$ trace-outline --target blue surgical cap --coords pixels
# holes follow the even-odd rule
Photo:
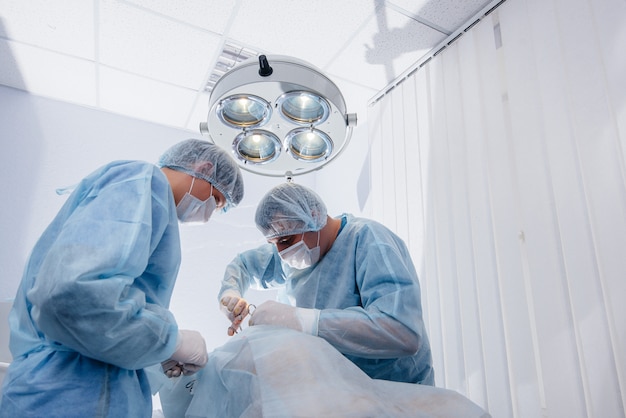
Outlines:
[[[317,231],[325,226],[327,219],[327,208],[319,196],[311,190],[301,185],[289,182],[275,187],[268,192],[261,200],[256,211],[255,220],[257,227],[267,239],[311,231]]]
[[[206,141],[195,139],[189,139],[178,143],[165,151],[156,165],[161,168],[166,167],[204,180],[210,183],[225,196],[227,203],[224,210],[230,209],[241,202],[244,192],[243,179],[240,169],[234,159],[225,151],[214,144]]]

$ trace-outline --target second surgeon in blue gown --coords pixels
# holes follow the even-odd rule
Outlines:
[[[423,322],[419,281],[407,247],[399,237],[379,223],[347,214],[335,218],[328,216],[326,208],[320,197],[310,189],[294,183],[284,183],[271,190],[260,200],[254,221],[269,243],[240,254],[227,266],[219,296],[220,304],[231,322],[228,334],[233,335],[249,312],[248,302],[243,298],[250,287],[258,289],[278,288],[278,301],[266,301],[255,309],[248,322],[252,326],[265,324],[285,326],[323,338],[372,378],[403,382],[435,385],[429,341]]]
[[[206,222],[213,211],[237,205],[243,197],[243,183],[239,168],[228,153],[205,141],[190,139],[174,145],[162,155],[158,165],[139,161],[116,161],[98,169],[80,182],[36,244],[27,265],[10,314],[10,347],[13,359],[5,379],[0,404],[0,418],[47,417],[152,417],[151,392],[144,368],[170,360],[188,375],[204,366],[207,360],[206,345],[201,335],[195,331],[179,330],[174,317],[168,309],[181,258],[178,221]]]

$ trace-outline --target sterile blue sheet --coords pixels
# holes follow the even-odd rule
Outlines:
[[[269,326],[256,326],[248,328],[211,353],[207,367],[199,374],[170,379],[158,376],[161,401],[165,418],[183,417],[196,418],[220,417],[378,417],[431,417],[488,418],[490,414],[457,392],[431,386],[372,379],[323,339],[288,329]]]

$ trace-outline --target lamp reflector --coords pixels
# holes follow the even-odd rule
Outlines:
[[[227,125],[237,128],[251,128],[261,126],[267,122],[271,116],[272,110],[270,104],[265,100],[257,96],[240,94],[229,96],[220,101],[216,109],[217,114],[221,121]]]
[[[261,130],[243,131],[238,135],[233,142],[233,148],[238,158],[246,163],[259,164],[264,164],[275,160],[279,156],[281,149],[281,143],[277,136],[268,131]]]
[[[329,116],[330,106],[327,100],[320,96],[311,92],[305,91],[295,91],[286,93],[280,97],[277,101],[283,116],[288,120],[300,124],[318,124],[323,123]]]
[[[287,148],[295,159],[310,162],[314,162],[324,160],[332,153],[333,147],[333,143],[329,136],[319,130],[308,128],[298,128],[291,131],[287,136],[286,140]]]

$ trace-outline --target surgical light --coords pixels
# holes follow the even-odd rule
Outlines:
[[[289,57],[262,55],[242,62],[223,75],[215,84],[211,92],[207,122],[201,123],[200,130],[224,149],[231,150],[242,168],[248,171],[267,176],[294,176],[317,170],[338,156],[348,144],[353,128],[356,124],[356,114],[348,114],[343,96],[335,84],[318,70],[306,62]]]

